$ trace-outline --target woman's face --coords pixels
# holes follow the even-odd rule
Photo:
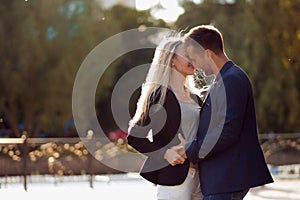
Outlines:
[[[194,73],[195,68],[194,67],[189,60],[189,58],[187,54],[186,50],[183,44],[182,44],[177,47],[176,52],[172,61],[172,66],[180,73],[185,76],[189,75],[193,75]]]

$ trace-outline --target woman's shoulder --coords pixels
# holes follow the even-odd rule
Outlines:
[[[156,103],[161,96],[162,94],[162,87],[164,86],[162,86],[160,87],[155,90],[154,89],[150,95],[150,98],[152,102],[152,103]],[[166,87],[166,94],[165,96],[166,100],[171,99],[176,99],[176,97],[173,91],[168,87]]]

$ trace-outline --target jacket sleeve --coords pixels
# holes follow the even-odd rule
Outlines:
[[[128,135],[127,140],[128,144],[141,153],[146,153],[159,149],[160,147],[157,143],[153,141],[153,134],[154,134],[152,129],[151,126],[140,126],[136,124],[133,127],[132,126],[128,132]]]
[[[227,149],[239,140],[247,106],[247,102],[249,97],[249,88],[248,80],[244,77],[233,74],[223,78],[223,82],[215,85],[214,89],[210,95],[211,101],[211,116],[207,130],[199,133],[197,139],[185,146],[187,155],[189,160],[196,163],[205,158],[213,156]],[[202,115],[201,117],[207,117]]]
[[[167,147],[162,147],[155,142],[153,140],[153,135],[152,137],[150,133],[149,135],[150,130],[153,131],[147,127],[144,127],[136,125],[132,127],[127,138],[127,143],[139,152],[148,157],[148,159],[152,160],[151,163],[157,163],[164,164],[162,163],[163,161],[166,165],[167,163],[168,162],[164,159],[164,155],[167,150]]]
[[[160,105],[156,105],[152,102],[146,119],[146,123],[142,124],[138,123],[129,128],[128,132],[127,143],[139,152],[147,156],[155,157],[161,159],[163,159],[165,153],[168,147],[162,147],[160,139],[159,134],[166,134],[162,130],[165,125],[167,116],[166,108]]]

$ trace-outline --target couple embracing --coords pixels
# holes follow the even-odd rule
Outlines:
[[[240,200],[245,197],[250,188],[274,182],[266,164],[258,139],[254,101],[252,91],[252,87],[248,77],[244,71],[228,58],[224,50],[224,44],[223,37],[219,30],[210,25],[201,25],[193,28],[183,36],[172,36],[164,38],[155,50],[155,54],[142,89],[135,114],[129,124],[127,143],[147,157],[139,175],[157,185],[157,199],[162,200]],[[214,75],[214,80],[209,89],[205,98],[200,98],[191,84],[195,68],[202,70],[205,75]]]

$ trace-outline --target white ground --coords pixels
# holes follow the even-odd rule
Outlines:
[[[87,199],[89,200],[93,199],[102,200],[118,200],[122,199],[127,200],[155,200],[156,187],[150,183],[144,180],[137,174],[123,174],[119,175],[96,176],[93,183],[93,188],[89,187],[88,177],[80,178],[75,178],[71,181],[66,179],[62,181],[58,178],[49,177],[47,178],[28,178],[28,188],[26,192],[21,184],[22,177],[14,183],[4,183],[2,179],[0,193],[1,199],[8,198],[14,200],[33,200],[37,199],[42,200],[59,200],[63,199],[72,200],[83,200]],[[290,179],[286,180],[282,179],[275,179],[275,183],[269,184],[263,187],[252,188],[244,200],[300,200],[300,179]]]

